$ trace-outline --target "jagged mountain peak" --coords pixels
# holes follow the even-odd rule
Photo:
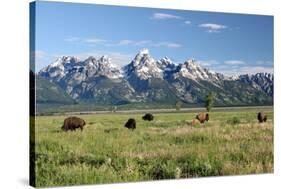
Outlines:
[[[142,49],[135,57],[132,62],[134,66],[143,65],[147,65],[154,64],[155,62],[155,60],[151,57],[148,49]]]
[[[201,80],[216,80],[218,79],[215,73],[213,73],[207,69],[203,68],[198,64],[196,63],[195,59],[190,59],[184,62],[184,63],[179,65],[179,71],[178,75],[183,76],[181,77],[186,77],[190,79],[196,80],[200,79]]]
[[[74,56],[61,56],[63,57],[59,57],[57,60],[62,62],[63,63],[75,63],[79,62],[79,58]]]
[[[93,56],[89,56],[85,61],[86,62],[95,62],[96,60],[97,59]]]
[[[229,77],[222,74],[211,71],[203,67],[194,59],[189,59],[181,63],[175,64],[170,58],[165,57],[156,61],[151,55],[148,49],[142,49],[129,64],[121,68],[111,63],[110,57],[105,55],[97,58],[90,55],[85,61],[72,56],[64,56],[59,58],[53,63],[42,69],[38,74],[52,82],[57,84],[62,88],[74,99],[81,99],[95,98],[97,102],[103,99],[107,95],[109,90],[113,90],[112,94],[112,98],[117,98],[115,92],[123,90],[122,97],[128,101],[132,100],[137,102],[155,99],[174,98],[175,94],[179,98],[187,102],[198,102],[204,100],[207,90],[216,90],[223,95],[219,97],[221,101],[228,101],[231,99],[237,103],[248,103],[247,99],[241,99],[239,96],[241,87],[245,87],[251,95],[253,90],[257,94],[262,95],[262,97],[257,99],[251,96],[252,101],[263,102],[268,102],[272,99],[273,93],[273,74],[268,73],[248,74],[235,77]],[[232,97],[232,91],[238,96]],[[128,96],[126,91],[130,91]]]
[[[140,50],[138,54],[141,55],[149,55],[149,50],[150,49],[144,48]]]
[[[120,70],[117,66],[111,63],[111,59],[105,55],[97,59],[93,56],[89,56],[86,60],[80,61],[77,57],[71,56],[65,56],[59,57],[56,61],[39,71],[39,75],[40,75],[46,78],[50,78],[51,81],[55,81],[57,82],[64,78],[68,80],[72,80],[78,83],[88,78],[94,77],[103,76],[114,79],[114,78],[118,78],[122,77]]]
[[[271,96],[273,96],[273,85],[274,75],[270,73],[256,73],[254,74],[248,74],[240,75],[237,80],[241,82],[245,83],[252,86],[257,89],[259,89],[263,91]]]
[[[165,57],[159,60],[158,62],[160,62],[165,66],[169,66],[167,65],[173,64],[173,62],[169,57],[165,56]]]
[[[274,78],[274,77],[273,73],[268,73],[261,72],[257,73],[247,74],[243,74],[237,77],[241,79],[253,80],[261,78],[263,79],[267,79],[272,81]]]
[[[107,56],[109,55],[104,55],[100,57],[99,62],[104,63],[111,63],[111,59]]]
[[[162,72],[163,72],[159,67],[157,63],[150,55],[149,50],[145,48],[145,49],[140,50],[140,51],[131,62],[131,63],[126,66],[123,68],[125,75],[126,78],[130,78],[133,74],[142,80],[146,80],[149,78],[153,77],[158,78],[162,78]]]

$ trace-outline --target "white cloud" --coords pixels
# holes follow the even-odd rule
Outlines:
[[[153,19],[159,20],[174,19],[183,19],[179,16],[173,15],[172,14],[158,13],[154,13],[152,17],[150,18]]]
[[[64,39],[64,41],[74,43],[74,42],[77,43],[86,43],[92,45],[98,44],[102,44],[107,42],[107,40],[98,38],[83,38],[75,37],[72,37]]]
[[[152,42],[148,40],[142,40],[141,41],[137,41],[136,40],[135,45],[138,46],[146,45]]]
[[[226,75],[231,76],[245,74],[267,73],[273,73],[273,67],[271,64],[261,65],[257,65],[257,64],[252,66],[243,61],[239,60],[229,60],[225,61],[222,63],[216,60],[198,60],[197,63],[203,67],[206,67],[213,71],[218,73],[222,73]],[[270,61],[259,61],[262,62],[270,63]]]
[[[219,63],[219,62],[215,60],[200,60],[196,61],[198,64],[204,67],[208,67],[216,65],[220,64]]]
[[[245,62],[240,60],[228,60],[224,61],[224,64],[231,65],[241,65],[245,64]]]
[[[182,45],[177,43],[171,42],[155,42],[148,40],[135,41],[126,39],[127,40],[122,40],[117,43],[117,45],[124,45],[141,46],[146,46],[159,47],[174,48],[178,48],[182,46]],[[113,45],[115,44],[110,44]]]
[[[81,39],[76,37],[75,37],[72,37],[64,39],[64,41],[69,42],[77,42]]]
[[[188,20],[187,19],[184,23],[188,25],[192,24],[190,23],[192,22]]]
[[[252,74],[259,73],[273,73],[274,69],[273,71],[273,67],[256,66],[255,66],[247,66],[239,68],[240,73],[244,74],[248,73]]]
[[[39,59],[43,58],[48,54],[44,51],[40,50],[35,50],[37,51],[34,51],[32,55],[33,57],[34,58]]]
[[[106,55],[110,58],[112,63],[118,66],[122,66],[130,63],[134,56],[134,55],[117,52],[105,51],[95,51],[91,52],[85,52],[74,54],[71,55],[77,57],[81,60],[83,60],[91,56],[96,57],[94,58],[98,59],[104,55]],[[58,57],[60,56],[59,54]]]
[[[227,28],[227,26],[218,24],[210,23],[206,23],[204,24],[200,24],[199,27],[207,28],[212,30],[216,30],[223,29]]]
[[[220,65],[222,66],[217,66],[212,68],[213,71],[225,74],[226,75],[231,76],[244,74],[248,74],[265,73],[273,73],[273,67],[259,66],[238,66],[240,67],[235,66],[225,65]]]
[[[259,65],[273,65],[273,62],[271,61],[258,60],[257,62],[256,60],[256,64]]]
[[[74,37],[76,38],[69,38],[65,39],[65,41],[86,44],[91,46],[102,45],[110,47],[117,46],[124,46],[128,45],[135,46],[148,46],[159,47],[174,48],[178,48],[182,46],[183,45],[173,42],[155,42],[148,40],[141,40],[137,41],[128,39],[124,39],[116,42],[117,41],[111,41],[103,39],[97,38],[80,38]]]
[[[130,45],[136,43],[134,41],[130,40],[121,40],[121,42],[120,40],[118,44],[121,45]]]
[[[108,41],[104,39],[94,38],[88,38],[80,40],[85,43],[96,44],[104,43]]]
[[[168,42],[161,42],[157,43],[152,43],[151,46],[155,47],[159,47],[174,48],[178,48],[182,46],[181,44]]]
[[[205,30],[209,33],[219,33],[221,31],[217,30]]]
[[[206,31],[210,33],[217,33],[221,31],[222,30],[227,28],[227,26],[219,24],[211,23],[206,23],[198,25],[199,27],[207,29]]]

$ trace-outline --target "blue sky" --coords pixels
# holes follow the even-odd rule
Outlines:
[[[59,56],[66,55],[77,56],[82,59],[92,55],[98,58],[105,54],[111,57],[113,63],[120,65],[128,64],[138,52],[141,48],[148,48],[152,56],[157,59],[167,56],[174,61],[178,63],[183,62],[190,58],[194,58],[201,65],[215,71],[231,75],[237,73],[273,72],[273,16],[268,16],[219,13],[179,10],[108,6],[89,4],[65,3],[37,1],[36,8],[36,71],[56,60]]]

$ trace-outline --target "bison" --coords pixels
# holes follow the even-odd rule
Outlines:
[[[209,114],[207,113],[198,113],[200,114],[196,115],[196,119],[199,120],[200,123],[204,123],[204,122],[209,120]]]
[[[86,123],[83,119],[73,116],[71,117],[69,117],[64,120],[64,123],[62,127],[60,128],[64,131],[72,130],[71,131],[78,129],[76,128],[80,128],[82,132],[84,125],[85,127]]]
[[[148,113],[146,114],[141,118],[144,120],[151,121],[155,118],[154,117],[152,114]]]
[[[261,123],[268,121],[267,120],[267,115],[262,112],[259,112],[257,116],[257,118],[260,124]]]
[[[132,130],[136,129],[136,120],[132,118],[130,118],[126,123],[124,126],[129,129],[133,129]]]

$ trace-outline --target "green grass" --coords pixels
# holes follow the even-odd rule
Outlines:
[[[66,116],[42,116],[36,117],[35,136],[35,157],[36,187],[103,183],[124,182],[164,179],[184,178],[210,176],[265,173],[273,173],[273,114],[272,109],[266,109],[269,118],[267,123],[257,124],[256,115],[258,110],[215,112],[210,112],[210,119],[209,123],[192,125],[191,122],[196,113],[160,113],[154,114],[155,118],[152,122],[142,121],[142,114],[120,114],[116,113],[108,114],[80,115],[87,123],[83,133],[79,130],[72,132],[62,132],[60,128]],[[137,122],[137,129],[132,132],[123,126],[128,118],[135,118]]]

